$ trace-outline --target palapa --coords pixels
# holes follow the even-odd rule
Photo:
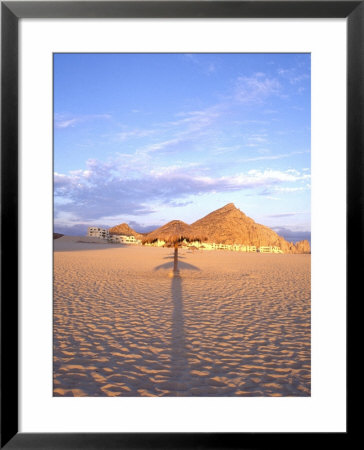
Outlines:
[[[142,241],[143,244],[148,243],[153,243],[159,241],[157,240],[163,241],[168,244],[173,244],[174,248],[174,264],[173,273],[176,277],[179,275],[178,264],[178,248],[180,244],[184,241],[190,242],[197,241],[201,241],[206,240],[206,237],[194,233],[190,226],[184,222],[177,220],[173,220],[165,225],[149,233]]]

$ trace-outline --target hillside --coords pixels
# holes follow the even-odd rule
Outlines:
[[[124,223],[117,225],[109,229],[109,233],[113,235],[130,235],[134,236],[137,239],[142,239],[143,235],[137,232],[131,228],[128,224]]]

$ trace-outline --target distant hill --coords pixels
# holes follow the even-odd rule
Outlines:
[[[310,253],[310,247],[308,241],[301,241],[294,244],[286,240],[268,227],[259,224],[247,216],[232,203],[230,203],[216,210],[195,222],[190,226],[191,232],[197,235],[203,234],[207,236],[208,241],[211,242],[226,244],[243,244],[255,246],[275,246],[279,247],[286,253]]]
[[[109,229],[109,233],[113,235],[126,235],[133,236],[137,239],[142,239],[144,235],[137,232],[131,228],[128,224],[124,223],[117,225]]]
[[[58,233],[53,233],[53,238],[54,240],[62,237],[63,235],[64,237],[64,234]]]

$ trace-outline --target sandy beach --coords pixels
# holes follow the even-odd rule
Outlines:
[[[85,238],[65,237],[54,240],[54,396],[310,396],[311,383],[310,282],[310,255],[244,253],[219,250],[209,251],[180,249],[179,254],[180,279],[171,277],[173,262],[173,249],[127,245],[105,244]]]

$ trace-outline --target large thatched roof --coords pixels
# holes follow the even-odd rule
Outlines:
[[[295,244],[287,241],[270,228],[259,224],[247,216],[232,203],[230,203],[189,225],[181,221],[174,220],[144,236],[142,243],[153,242],[159,239],[171,244],[177,242],[181,242],[184,238],[190,242],[195,240],[212,242],[224,244],[240,244],[252,246],[277,246],[285,253],[310,253],[310,246],[308,241],[302,241]]]
[[[205,236],[201,234],[193,233],[190,226],[184,222],[178,220],[174,220],[149,233],[143,238],[142,243],[149,243],[154,242],[158,240],[162,240],[169,243],[174,243],[183,241],[184,239],[188,241],[202,240],[206,240]]]

